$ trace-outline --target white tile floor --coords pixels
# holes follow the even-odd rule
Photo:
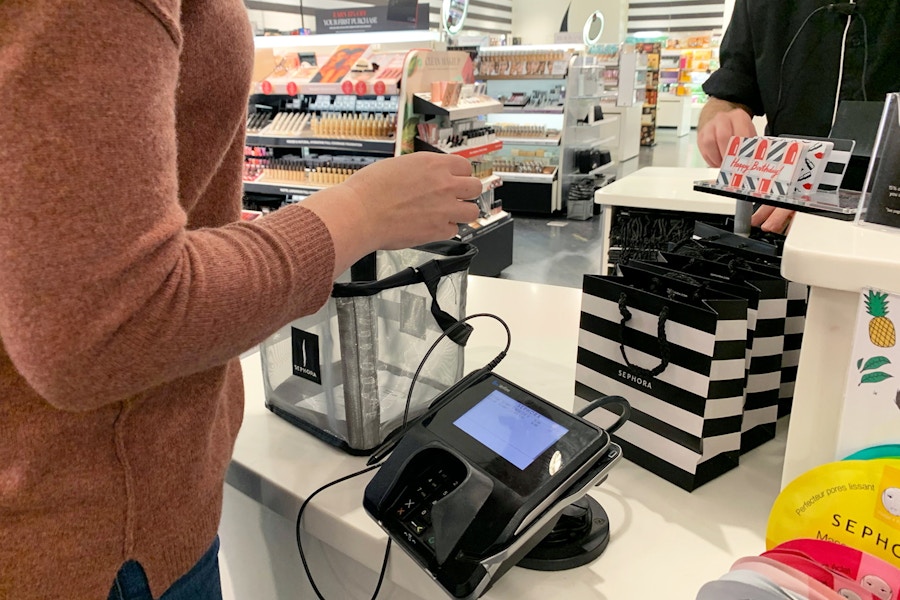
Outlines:
[[[600,217],[584,221],[566,220],[564,215],[542,216],[514,214],[514,234],[513,263],[501,273],[500,278],[581,288],[583,273],[599,273]],[[706,166],[696,147],[696,133],[693,129],[687,136],[677,137],[673,128],[657,130],[657,145],[653,147],[641,147],[639,155],[620,167],[619,178],[635,170],[647,166],[701,167]]]

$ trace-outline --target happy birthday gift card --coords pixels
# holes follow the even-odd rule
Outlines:
[[[719,173],[718,183],[750,192],[769,193],[784,195],[790,194],[807,150],[807,145],[804,141],[770,137],[746,137],[732,136]]]

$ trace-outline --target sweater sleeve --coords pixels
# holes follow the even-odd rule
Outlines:
[[[757,115],[763,115],[763,105],[758,80],[754,42],[751,25],[750,0],[737,0],[728,26],[719,49],[720,68],[713,72],[702,86],[705,93],[719,99],[742,104],[748,107]]]
[[[175,101],[179,81],[180,33],[151,9],[160,6],[146,0],[130,1],[6,0],[0,3],[0,122],[5,144],[0,145],[0,342],[19,372],[45,400],[64,410],[87,410],[133,396],[163,383],[219,365],[257,343],[290,319],[316,311],[329,295],[335,248],[325,224],[313,213],[296,205],[257,221],[188,231],[186,214],[179,202]],[[240,197],[238,176],[234,185],[223,186],[228,204]],[[240,151],[242,140],[234,139],[229,154]]]

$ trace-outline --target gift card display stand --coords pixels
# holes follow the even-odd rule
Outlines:
[[[893,142],[900,130],[898,123],[898,93],[888,94],[885,102],[842,102],[830,138],[806,138],[798,154],[783,153],[776,156],[779,146],[791,146],[802,140],[800,136],[786,135],[779,137],[733,138],[716,181],[695,181],[695,190],[731,197],[749,204],[764,205],[820,215],[835,219],[892,226],[900,226],[900,181],[896,159],[900,151]],[[879,111],[881,116],[875,140],[873,136]],[[866,172],[865,183],[860,182],[862,172]],[[738,211],[746,214],[751,210],[745,207]]]
[[[716,181],[695,181],[694,190],[732,198],[740,201],[737,212],[743,213],[745,217],[752,211],[754,203],[815,214],[841,220],[854,220],[860,201],[860,191],[837,188],[833,190],[819,190],[804,194],[794,193],[793,189],[787,190],[791,193],[783,193],[774,186],[759,185],[756,181],[747,182],[747,178],[735,177],[733,173],[725,173],[724,170]],[[759,159],[757,153],[748,153],[745,164],[751,164]],[[749,220],[747,220],[735,233],[749,233]],[[773,138],[754,138],[764,142]],[[743,148],[743,143],[736,151],[741,152]],[[738,219],[738,223],[743,223],[745,219]],[[738,155],[737,160],[743,158]]]

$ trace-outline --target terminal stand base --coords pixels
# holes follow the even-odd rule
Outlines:
[[[549,534],[519,562],[518,566],[532,570],[545,571],[558,571],[574,568],[590,563],[602,554],[609,542],[609,522],[606,512],[599,503],[591,497],[587,495],[565,508],[559,520]]]

